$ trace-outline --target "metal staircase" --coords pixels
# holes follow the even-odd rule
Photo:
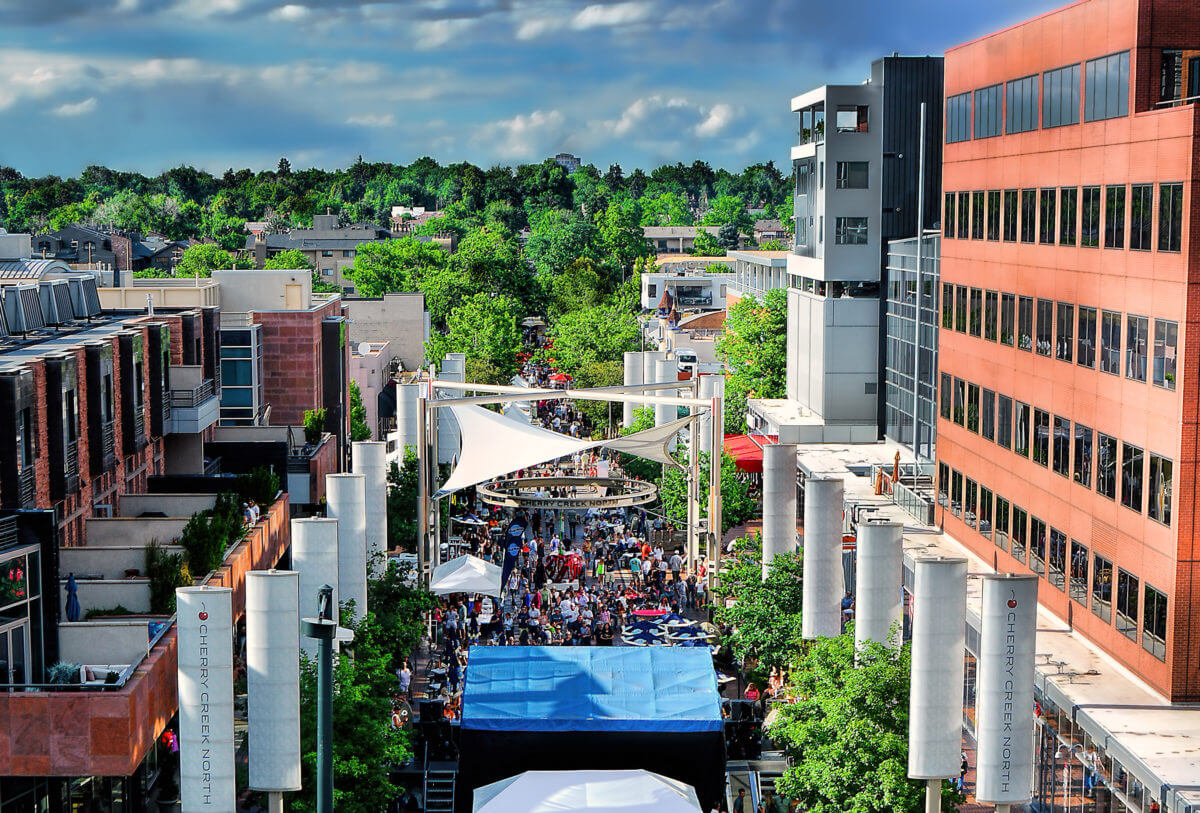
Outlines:
[[[432,769],[426,771],[424,786],[424,813],[453,813],[455,798],[455,786],[456,770],[440,770]]]

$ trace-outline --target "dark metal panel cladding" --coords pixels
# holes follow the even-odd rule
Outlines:
[[[345,461],[344,456],[348,450],[348,441],[345,435],[345,423],[344,406],[348,394],[344,390],[345,373],[344,366],[345,351],[342,342],[342,330],[345,323],[343,319],[324,319],[321,324],[322,401],[321,405],[326,409],[325,429],[337,437],[339,446],[339,460],[343,465]]]
[[[134,392],[135,380],[134,369],[135,349],[140,350],[140,336],[132,331],[124,331],[118,335],[118,347],[121,379],[119,383],[119,391],[123,406],[121,424],[122,454],[130,454],[135,450],[134,407]]]
[[[74,489],[69,474],[67,460],[71,451],[68,447],[68,428],[66,424],[67,393],[77,392],[78,381],[76,360],[73,355],[53,354],[45,357],[46,373],[46,397],[47,435],[49,442],[50,496],[52,500],[62,499]]]
[[[51,282],[58,316],[60,323],[71,321],[74,317],[74,312],[72,307],[68,281],[62,280],[56,280]]]
[[[27,329],[32,330],[44,328],[47,323],[43,314],[37,285],[17,286]]]
[[[33,405],[34,387],[32,372],[23,368],[0,371],[0,430],[0,473],[0,504],[6,507],[21,508],[20,491],[18,480],[19,470],[17,441],[22,410]]]
[[[87,316],[89,317],[97,315],[101,313],[101,307],[96,284],[96,279],[93,277],[87,277],[82,279],[82,288],[83,298]]]
[[[206,306],[201,309],[203,332],[202,336],[204,377],[213,379],[215,391],[219,393],[222,385],[219,360],[220,352],[220,309],[215,306]]]
[[[199,331],[198,326],[202,327],[202,321],[198,313],[187,312],[180,314],[181,329],[182,365],[197,365],[201,356]]]
[[[165,434],[164,417],[169,417],[170,398],[167,377],[169,373],[169,326],[163,323],[154,322],[147,325],[149,339],[148,344],[149,389],[151,421],[149,433],[153,436],[161,436]]]

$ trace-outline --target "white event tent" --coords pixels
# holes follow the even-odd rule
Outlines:
[[[469,555],[463,555],[440,565],[433,570],[429,590],[438,595],[445,595],[453,593],[476,593],[498,597],[501,596],[501,583],[502,571],[500,567],[477,557]]]
[[[644,770],[581,770],[577,771],[532,771],[478,788],[474,792],[473,813],[570,813],[586,811],[590,813],[700,813],[701,809],[696,793],[690,785]]]

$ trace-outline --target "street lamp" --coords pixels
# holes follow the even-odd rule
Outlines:
[[[317,667],[317,800],[317,813],[333,813],[332,737],[332,642],[336,634],[337,624],[333,617],[333,587],[327,584],[318,589],[317,618],[303,618],[301,626],[304,636],[318,640]]]

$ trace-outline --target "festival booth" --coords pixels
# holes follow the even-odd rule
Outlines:
[[[472,793],[485,785],[514,777],[532,765],[551,771],[646,769],[692,786],[705,810],[721,797],[725,767],[723,724],[716,677],[708,650],[679,648],[589,647],[477,647],[470,648],[462,708],[458,813],[470,813]]]
[[[701,809],[694,789],[684,783],[644,770],[622,771],[530,771],[480,788],[475,791],[472,813],[635,813],[700,813]]]
[[[433,570],[429,588],[435,595],[446,595],[457,593],[480,594],[499,597],[501,593],[501,568],[475,556],[463,555],[442,564]]]

